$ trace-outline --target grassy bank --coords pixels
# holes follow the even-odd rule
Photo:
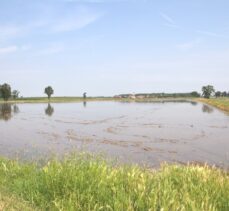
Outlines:
[[[206,103],[213,106],[218,108],[228,113],[229,113],[229,98],[220,98],[208,99],[204,99],[202,98],[197,100],[204,103]]]
[[[32,211],[37,209],[33,207],[27,202],[22,200],[17,197],[11,195],[9,197],[7,193],[0,190],[0,210],[3,211],[8,211],[6,210],[12,211],[12,210],[16,211],[20,210],[25,211]]]
[[[167,102],[174,101],[182,101],[192,99],[194,98],[169,98],[171,97],[165,98],[138,98],[134,99],[128,98],[124,98],[104,97],[89,97],[85,99],[81,97],[52,97],[49,101],[47,97],[32,97],[30,98],[21,98],[14,100],[11,99],[6,102],[10,103],[56,103],[81,102],[88,101],[86,102],[95,101],[112,101],[131,102],[154,102],[169,101]],[[4,99],[0,99],[0,103],[5,103]]]
[[[57,103],[74,102],[92,101],[102,101],[111,100],[114,98],[104,97],[89,97],[85,100],[84,98],[80,97],[52,97],[50,100],[46,97],[31,97],[29,98],[24,98],[14,99],[16,100],[11,99],[6,102],[11,103]],[[4,103],[3,99],[0,99],[0,103]]]
[[[171,166],[165,165],[159,169],[154,171],[148,169],[135,166],[116,166],[99,159],[86,155],[78,155],[67,158],[62,161],[53,160],[42,166],[35,163],[27,164],[5,159],[0,159],[0,188],[7,191],[20,199],[20,203],[24,201],[34,207],[41,210],[126,210],[205,210],[209,211],[214,210],[219,210],[221,211],[229,209],[229,176],[223,171],[205,166],[204,167],[189,165],[191,166],[181,166],[175,165]]]

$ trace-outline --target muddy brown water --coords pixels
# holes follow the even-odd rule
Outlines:
[[[186,102],[158,102],[154,103],[120,102],[96,102],[45,104],[20,104],[16,105],[4,104],[0,104],[0,155],[10,157],[20,156],[29,159],[33,159],[37,157],[49,156],[52,154],[62,155],[77,150],[104,154],[109,157],[118,159],[123,162],[145,164],[152,166],[157,166],[162,162],[177,162],[181,163],[194,162],[206,163],[228,168],[229,164],[229,117],[222,112],[205,104],[185,101]]]

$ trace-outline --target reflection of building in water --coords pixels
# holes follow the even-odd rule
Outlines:
[[[213,108],[210,107],[206,105],[203,105],[202,110],[204,113],[212,113],[214,111]]]
[[[7,103],[3,103],[5,104],[0,104],[0,120],[8,121],[9,120],[12,118],[12,105]],[[14,105],[13,106],[13,113],[16,114],[20,112],[19,108],[16,104]]]
[[[46,109],[45,110],[45,114],[48,116],[52,116],[54,112],[54,108],[52,107],[50,103],[48,103],[48,105]]]

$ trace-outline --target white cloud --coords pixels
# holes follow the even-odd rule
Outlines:
[[[3,42],[8,39],[9,39],[19,36],[21,34],[22,34],[23,31],[21,27],[20,26],[16,26],[11,24],[9,25],[0,25],[0,41]]]
[[[30,47],[32,46],[26,45],[20,46],[13,45],[9,46],[0,48],[0,55],[3,55],[13,53],[20,51],[26,51],[32,48]]]
[[[191,49],[195,47],[202,42],[201,41],[200,39],[195,39],[195,40],[183,43],[177,45],[177,49],[178,48],[181,50],[187,50]]]
[[[0,55],[5,54],[13,53],[17,51],[18,51],[18,47],[16,46],[10,46],[6,47],[0,48]]]
[[[222,38],[226,36],[219,34],[213,32],[200,30],[197,30],[197,32],[208,36],[215,37],[221,37]]]
[[[80,17],[74,17],[66,18],[62,20],[61,20],[57,23],[56,23],[51,26],[51,30],[54,32],[67,32],[72,31],[83,28],[99,19],[100,15],[92,14],[88,15],[83,15]]]
[[[59,53],[63,51],[65,49],[61,46],[59,45],[53,46],[55,45],[48,47],[39,51],[38,54],[41,55],[50,55]]]
[[[29,45],[25,45],[21,46],[21,48],[22,51],[27,51],[31,49],[31,46]]]
[[[160,13],[160,15],[168,24],[172,24],[175,25],[175,22],[171,17],[164,13]]]
[[[168,27],[175,28],[179,28],[179,26],[178,26],[173,18],[166,14],[161,12],[160,14],[161,18],[165,21],[165,24],[164,25]]]
[[[126,2],[130,2],[133,0],[62,0],[65,2],[69,2],[84,3],[113,3]]]
[[[87,6],[82,6],[77,5],[73,7],[67,7],[68,9],[64,14],[60,11],[62,7],[67,5],[58,4],[60,5],[55,6],[48,10],[50,12],[46,12],[47,8],[45,10],[44,8],[46,4],[44,4],[42,8],[39,9],[40,13],[44,15],[41,16],[35,15],[26,20],[22,23],[18,23],[13,21],[10,22],[0,23],[0,43],[2,44],[13,39],[16,39],[27,36],[31,36],[35,34],[44,35],[48,33],[54,33],[69,32],[81,29],[93,23],[99,19],[103,14]]]

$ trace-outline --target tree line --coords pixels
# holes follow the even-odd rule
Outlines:
[[[9,84],[5,83],[2,85],[0,85],[0,98],[2,98],[6,101],[10,98],[17,99],[19,97],[19,93],[21,93],[17,90],[12,90],[11,92],[11,86]]]
[[[5,83],[1,85],[0,86],[0,98],[3,98],[4,101],[8,101],[11,98],[15,100],[15,99],[19,98],[19,96],[20,92],[17,90],[12,90],[10,85],[6,83]],[[44,90],[44,92],[48,97],[49,100],[54,93],[54,91],[53,88],[51,86],[47,86]]]
[[[202,94],[199,94],[199,93],[195,91],[190,93],[179,93],[169,94],[163,93],[143,94],[136,94],[136,96],[141,95],[139,96],[152,97],[201,97],[201,96],[205,98],[216,97],[229,97],[229,92],[225,91],[215,91],[215,90],[214,86],[210,85],[208,85],[202,87]],[[5,83],[1,85],[0,86],[0,98],[3,98],[5,102],[6,101],[7,101],[11,98],[15,100],[16,99],[19,97],[19,93],[21,93],[17,90],[11,90],[11,86],[9,84]],[[47,86],[46,88],[45,86],[44,92],[47,96],[49,100],[54,93],[54,90],[51,86]],[[83,95],[84,100],[86,97],[86,91]],[[124,95],[118,95],[121,96],[126,96]],[[125,95],[127,96],[129,96],[129,95]]]
[[[229,97],[229,92],[225,91],[215,91],[215,90],[214,86],[210,85],[206,85],[208,86],[203,86],[202,89],[202,96],[205,98],[216,97],[216,98],[221,97]]]

